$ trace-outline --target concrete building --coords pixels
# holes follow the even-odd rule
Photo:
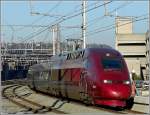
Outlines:
[[[142,79],[146,79],[147,78],[146,75],[146,34],[144,33],[133,33],[133,28],[132,17],[117,17],[116,20],[116,49],[121,52],[125,59],[130,73],[133,72],[135,72],[137,76],[138,76]]]
[[[146,36],[146,79],[149,79],[150,75],[150,31],[147,31]]]

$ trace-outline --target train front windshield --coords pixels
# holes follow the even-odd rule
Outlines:
[[[102,65],[104,69],[105,70],[114,69],[117,70],[115,69],[120,70],[121,70],[122,66],[122,61],[120,59],[116,59],[115,57],[115,59],[109,58],[105,58],[103,59],[102,60]]]

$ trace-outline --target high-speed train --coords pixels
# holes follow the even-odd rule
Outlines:
[[[37,90],[43,92],[69,99],[79,100],[85,103],[85,104],[102,105],[114,107],[120,107],[122,108],[133,105],[133,97],[131,97],[132,90],[131,87],[131,82],[127,66],[123,57],[119,52],[111,48],[85,48],[87,49],[79,50],[75,51],[54,56],[51,57],[50,60],[42,63],[31,66],[29,70],[27,79],[29,80],[28,85],[32,88]]]

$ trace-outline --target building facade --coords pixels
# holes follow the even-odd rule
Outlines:
[[[149,79],[150,75],[150,31],[147,31],[146,36],[146,79]]]
[[[130,73],[135,73],[139,79],[143,79],[143,80],[147,79],[146,68],[146,34],[144,33],[133,33],[133,28],[132,17],[117,17],[116,20],[116,49],[123,55],[128,67]]]

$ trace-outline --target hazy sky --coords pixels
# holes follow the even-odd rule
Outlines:
[[[36,1],[1,1],[1,37],[2,41],[6,41],[11,42],[12,38],[14,42],[19,42],[24,41],[28,42],[33,41],[37,41],[52,42],[52,37],[51,30],[40,26],[48,26],[53,25],[56,20],[61,19],[64,15],[64,18],[75,15],[81,12],[81,1]],[[87,19],[86,17],[87,23],[87,40],[86,38],[87,43],[98,43],[105,44],[109,45],[113,47],[115,46],[115,29],[113,28],[109,30],[110,26],[109,25],[115,24],[115,16],[133,16],[141,19],[148,17],[149,11],[149,1],[114,1],[104,6],[104,1],[93,0],[87,2],[87,10],[94,8],[96,9],[90,11],[86,13]],[[60,23],[61,38],[62,42],[69,38],[81,38],[81,34],[82,14],[77,16],[66,20]],[[145,33],[148,29],[149,19],[145,19],[140,21],[134,22],[134,33]],[[107,13],[113,11],[112,16],[104,16],[105,12],[105,8]],[[31,12],[36,13],[40,13],[36,15],[31,15]],[[46,14],[50,16],[44,16],[41,14]],[[26,26],[20,26],[22,25],[28,25]],[[97,6],[101,6],[97,8]],[[37,33],[42,32],[39,34]]]

